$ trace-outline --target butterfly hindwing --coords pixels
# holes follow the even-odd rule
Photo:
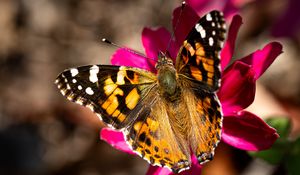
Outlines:
[[[220,53],[225,37],[225,23],[222,12],[217,11],[212,11],[206,15],[199,20],[192,29],[184,41],[182,46],[178,54],[176,62],[176,68],[178,73],[194,81],[202,87],[209,91],[215,91],[220,87],[219,83],[221,74],[220,65]]]
[[[215,93],[206,93],[200,92],[196,93],[195,100],[195,105],[196,113],[191,114],[191,118],[195,124],[191,128],[190,144],[193,152],[197,158],[199,163],[203,163],[207,161],[212,160],[214,155],[214,151],[218,144],[221,138],[222,118],[222,114],[220,104]]]
[[[191,161],[189,147],[187,143],[182,138],[180,141],[180,137],[174,130],[173,122],[169,119],[174,116],[171,116],[164,100],[159,96],[155,92],[159,91],[156,87],[149,96],[145,100],[144,108],[139,112],[135,122],[127,129],[126,134],[126,138],[127,142],[136,153],[137,153],[151,164],[166,167],[170,169],[174,172],[179,172],[183,170],[188,169],[191,165]]]
[[[77,103],[88,107],[98,114],[103,121],[105,123],[114,128],[119,129],[123,128],[132,122],[134,119],[133,111],[137,111],[137,108],[142,107],[139,104],[148,91],[148,87],[155,82],[156,78],[153,74],[147,71],[136,68],[117,66],[94,65],[92,66],[84,66],[67,70],[62,73],[57,77],[56,82],[57,85],[63,95],[70,100]]]

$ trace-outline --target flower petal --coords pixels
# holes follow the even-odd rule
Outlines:
[[[155,72],[155,68],[156,60],[148,59],[150,58],[143,57],[136,52],[137,51],[132,50],[128,48],[119,48],[121,49],[117,49],[115,53],[112,55],[111,60],[112,65],[125,66],[136,67],[154,72]]]
[[[158,28],[153,29],[151,28],[144,28],[142,32],[142,41],[145,51],[146,55],[151,58],[157,58],[159,52],[161,51],[165,52],[167,48],[170,55],[174,60],[175,62],[176,55],[178,51],[178,48],[173,40],[172,41],[170,41],[171,37],[171,35],[169,31],[165,28],[164,27],[160,27]],[[170,42],[171,42],[169,48],[166,47],[168,47],[169,41]]]
[[[193,155],[192,158],[192,165],[190,169],[183,171],[182,172],[178,174],[172,173],[169,169],[160,167],[158,166],[150,166],[146,174],[147,175],[200,175],[201,173],[202,166],[198,163],[196,156]]]
[[[130,148],[127,144],[124,138],[124,136],[122,132],[121,131],[117,131],[109,128],[103,128],[100,132],[100,139],[105,141],[115,148],[119,150],[123,151],[130,154],[135,154]]]
[[[221,52],[221,69],[223,70],[226,68],[230,61],[232,57],[234,52],[236,39],[238,32],[239,29],[242,24],[242,20],[241,16],[237,15],[235,15],[232,19],[232,21],[229,28],[226,41],[224,44],[224,46]]]
[[[199,17],[195,11],[194,12],[193,8],[188,5],[186,5],[183,10],[183,12],[181,7],[176,8],[173,12],[173,16],[172,20],[173,30],[175,35],[176,41],[178,45],[182,45],[183,42],[191,30],[199,19]]]
[[[221,102],[224,115],[226,115],[230,113],[239,111],[246,108],[247,107],[253,102],[255,94],[255,85],[254,72],[251,66],[239,61],[236,61],[229,67],[225,71],[222,76],[221,85],[220,89],[218,93],[218,96]]]
[[[283,52],[282,50],[282,46],[280,43],[276,42],[272,42],[265,46],[262,50],[258,50],[251,54],[245,57],[240,60],[241,61],[252,66],[255,71],[255,78],[258,79],[273,62],[277,57],[277,56]]]
[[[205,14],[212,10],[216,10],[223,11],[224,13],[224,15],[227,20],[231,18],[233,14],[238,12],[238,9],[236,5],[233,0],[226,0],[228,1],[220,0],[208,0],[210,1],[204,0],[187,0],[187,2],[197,13],[200,16]]]
[[[270,148],[275,141],[279,136],[274,128],[267,125],[262,119],[251,113],[246,111],[241,111],[234,115],[225,116],[223,121],[222,140],[226,143],[237,148],[244,150],[253,151],[257,151],[266,149]]]

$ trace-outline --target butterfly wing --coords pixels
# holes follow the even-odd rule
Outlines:
[[[72,101],[90,108],[101,117],[104,122],[116,129],[123,129],[126,136],[127,143],[131,146],[132,149],[152,165],[166,166],[176,172],[183,170],[190,167],[190,154],[188,146],[183,147],[178,141],[171,128],[171,124],[168,120],[167,111],[158,92],[159,92],[156,82],[156,76],[149,72],[140,69],[127,67],[95,65],[93,66],[85,66],[67,70],[60,74],[56,80],[56,83],[62,94]]]
[[[57,78],[55,82],[63,95],[72,101],[84,106],[88,107],[97,114],[103,122],[116,129],[121,129],[127,126],[134,121],[136,117],[134,115],[135,111],[139,111],[141,107],[140,103],[150,90],[156,80],[156,76],[150,72],[136,68],[120,66],[96,65],[91,66],[84,66],[67,70],[61,73]]]
[[[169,168],[174,172],[177,173],[189,168],[191,165],[190,150],[188,144],[182,140],[179,140],[178,137],[172,128],[172,123],[169,119],[170,117],[167,110],[165,101],[160,96],[156,94],[158,88],[156,87],[152,92],[145,101],[144,107],[138,114],[137,120],[134,122],[132,126],[127,129],[126,138],[129,145],[131,145],[132,149],[151,164]]]
[[[223,16],[221,12],[217,11],[212,11],[206,15],[199,20],[185,39],[177,57],[176,64],[176,68],[179,74],[189,79],[197,84],[197,86],[201,86],[203,90],[204,89],[211,92],[216,91],[219,87],[219,83],[221,74],[220,65],[220,53],[223,42],[225,38],[225,24]]]
[[[212,11],[201,18],[188,35],[177,57],[176,67],[182,87],[187,90],[183,91],[188,110],[190,111],[191,129],[189,135],[189,144],[192,150],[198,159],[199,163],[202,163],[212,159],[214,154],[214,150],[221,138],[222,114],[219,101],[215,92],[217,91],[220,85],[221,72],[220,67],[220,52],[225,36],[225,24],[221,12],[216,11]]]

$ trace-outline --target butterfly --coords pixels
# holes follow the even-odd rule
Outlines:
[[[127,143],[131,149],[151,164],[166,167],[177,173],[190,168],[192,163],[191,154],[195,155],[199,163],[203,163],[213,159],[215,150],[221,138],[222,120],[221,106],[216,93],[220,86],[221,73],[220,66],[220,53],[226,33],[225,24],[222,12],[212,11],[200,19],[194,26],[184,41],[178,53],[175,65],[169,56],[162,52],[158,55],[156,66],[157,73],[133,67],[106,65],[91,65],[68,69],[61,73],[55,81],[60,91],[67,99],[89,108],[97,114],[104,123],[117,130],[123,131]]]

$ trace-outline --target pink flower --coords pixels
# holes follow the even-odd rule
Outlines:
[[[232,19],[228,32],[227,38],[221,53],[221,65],[222,73],[221,88],[219,89],[218,96],[221,102],[224,116],[222,135],[222,141],[230,145],[243,150],[257,151],[267,149],[271,146],[278,137],[276,130],[267,125],[262,119],[251,113],[243,110],[253,102],[255,94],[255,82],[272,63],[279,54],[282,53],[282,46],[276,42],[269,43],[263,49],[258,50],[228,66],[234,51],[237,33],[242,23],[242,18],[236,14]],[[161,27],[156,29],[144,28],[142,35],[142,41],[147,57],[154,58],[154,60],[144,58],[136,54],[129,52],[125,49],[118,49],[112,57],[111,62],[115,65],[132,66],[142,68],[150,71],[155,72],[154,66],[157,59],[157,52],[166,50],[171,35],[165,28]],[[175,39],[173,39],[168,50],[173,59],[176,57],[179,48],[185,37],[199,18],[197,14],[188,6],[186,6],[181,18],[186,20],[181,20],[175,32]],[[132,154],[134,154],[126,144],[122,133],[105,127],[101,132],[101,138],[116,148]],[[155,166],[150,166],[147,175],[162,175],[173,174],[168,169]],[[200,174],[202,166],[198,164],[196,158],[193,156],[193,164],[190,169],[180,174]],[[179,10],[178,8],[174,10],[173,21],[177,21]]]
[[[230,21],[234,14],[238,13],[239,9],[246,4],[254,0],[208,0],[186,0],[187,4],[188,4],[195,10],[198,15],[202,15],[207,13],[213,9],[218,10],[223,12],[225,17],[228,23]]]

